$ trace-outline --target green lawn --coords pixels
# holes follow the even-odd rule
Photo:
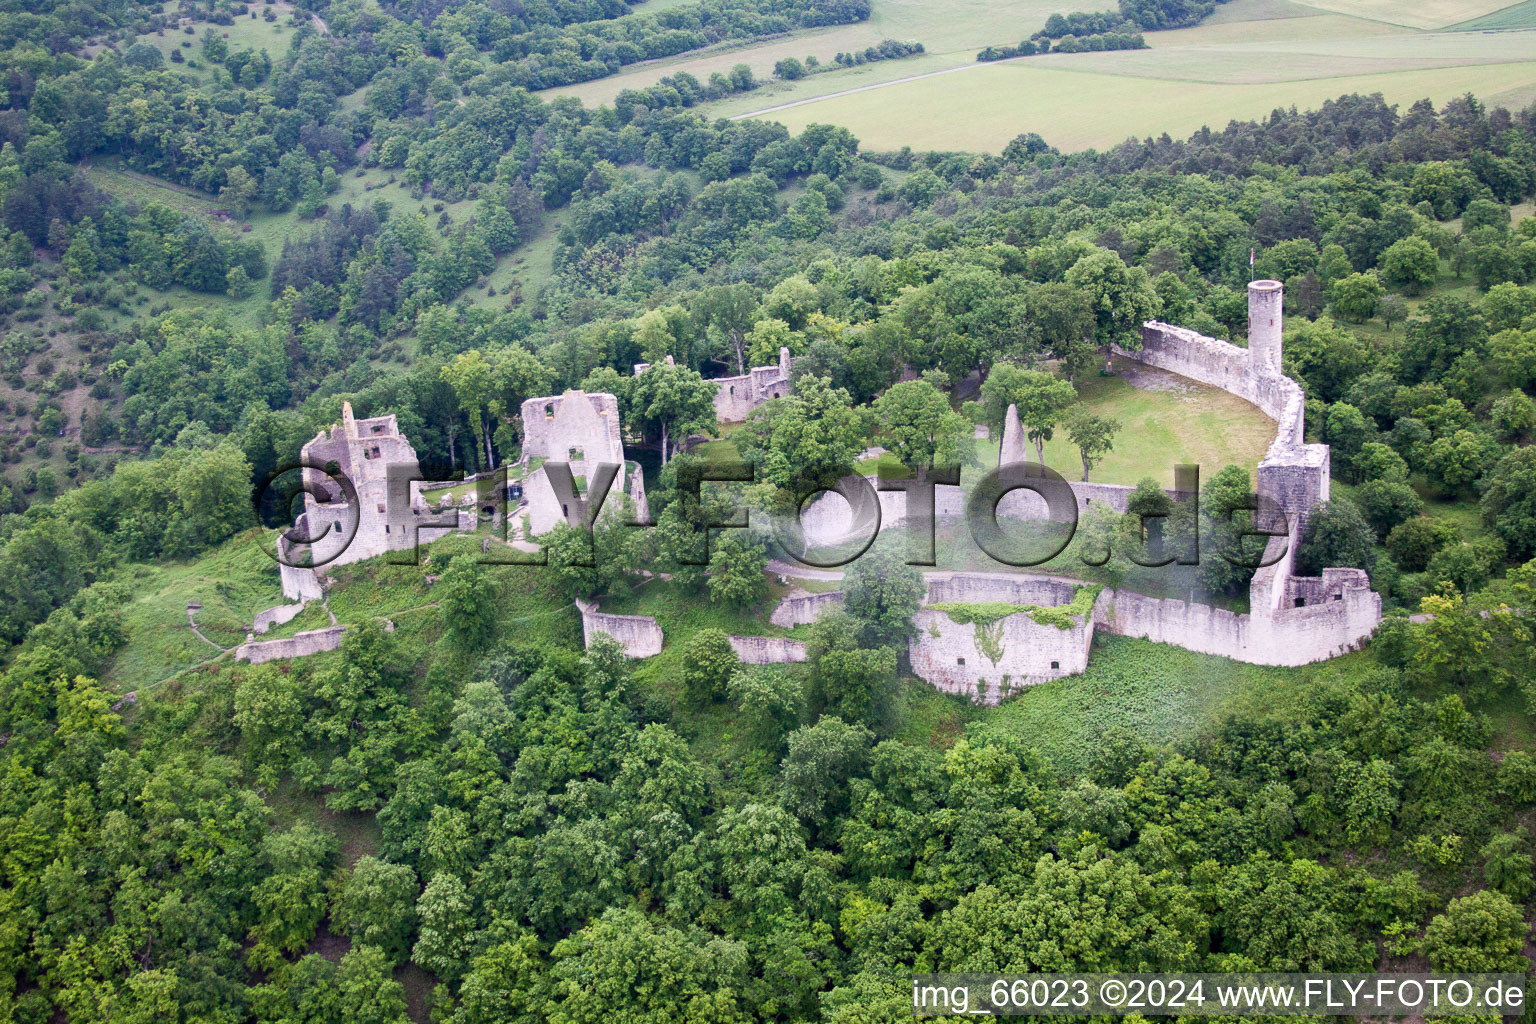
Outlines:
[[[1119,376],[1089,376],[1078,383],[1080,403],[1092,413],[1112,418],[1122,423],[1112,451],[1089,475],[1093,482],[1133,485],[1150,476],[1166,486],[1172,486],[1174,465],[1181,463],[1198,464],[1207,478],[1229,463],[1255,469],[1275,435],[1275,424],[1256,407],[1222,390],[1118,358],[1114,363]],[[1082,479],[1081,459],[1063,429],[1059,428],[1045,446],[1045,462],[1069,480]],[[996,441],[986,443],[984,465],[996,466]]]

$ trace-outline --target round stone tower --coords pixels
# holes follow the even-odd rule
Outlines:
[[[1249,347],[1252,373],[1256,376],[1280,372],[1283,322],[1283,284],[1274,280],[1256,280],[1248,284],[1249,334]]]

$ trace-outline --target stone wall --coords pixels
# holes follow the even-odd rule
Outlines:
[[[994,573],[938,571],[926,573],[924,578],[927,586],[926,604],[951,603],[1004,603],[1050,607],[1069,603],[1074,599],[1078,583],[1057,577],[1016,573]]]
[[[818,545],[829,545],[849,534],[852,521],[851,509],[846,499],[836,493],[826,492],[805,505],[801,518],[802,527],[809,542]],[[1124,512],[1135,488],[1130,486],[1076,481],[1068,481],[1076,500],[1079,521],[1094,504],[1107,504],[1118,512]],[[1042,497],[1029,490],[1016,490],[1007,494],[998,505],[999,519],[1038,520],[1046,518],[1048,509]],[[960,486],[938,485],[935,489],[935,517],[939,519],[963,519],[965,512],[966,493]],[[881,511],[881,530],[900,526],[906,521],[906,494],[900,491],[879,491],[878,495]],[[980,477],[980,470],[969,468],[962,471],[962,481],[968,487]],[[1164,492],[1177,499],[1179,495],[1169,487]],[[869,477],[871,486],[876,486],[875,477]],[[1065,522],[1066,516],[1052,517]]]
[[[390,466],[404,466],[415,472],[418,462],[413,446],[399,433],[394,415],[356,420],[349,403],[343,403],[341,423],[321,432],[301,449],[303,460],[323,468],[334,464],[356,489],[359,507],[353,511],[343,490],[321,470],[303,469],[306,482],[324,492],[326,501],[306,493],[303,529],[316,540],[309,546],[313,562],[322,573],[327,564],[342,565],[412,546],[414,542],[413,518],[408,500],[388,495],[388,474]],[[354,520],[358,525],[349,542],[347,531]]]
[[[718,386],[714,399],[716,419],[722,423],[744,422],[752,410],[767,401],[789,394],[791,386],[790,375],[792,361],[787,348],[781,348],[777,365],[751,368],[745,375],[717,378],[710,381]],[[642,372],[643,363],[636,366],[636,373]]]
[[[1324,660],[1357,648],[1373,633],[1380,619],[1380,596],[1371,590],[1363,571],[1330,569],[1323,578],[1286,578],[1286,592],[1305,601],[1310,593],[1315,603],[1238,614],[1196,602],[1154,598],[1123,590],[1105,593],[1094,610],[1098,627],[1112,634],[1137,637],[1253,664],[1294,667]]]
[[[300,657],[335,650],[340,646],[346,627],[340,625],[297,633],[293,637],[263,641],[248,641],[235,649],[235,658],[249,662],[254,665],[280,658]]]
[[[807,646],[805,642],[778,637],[742,636],[728,636],[730,643],[741,663],[755,665],[806,661]]]
[[[839,591],[819,593],[808,593],[802,590],[796,590],[782,600],[770,616],[770,624],[782,628],[791,628],[798,625],[814,622],[826,609],[842,607],[843,594]]]
[[[283,536],[279,535],[278,542],[279,549],[284,552],[284,560],[279,561],[280,582],[283,595],[287,600],[299,602],[322,599],[323,593],[317,574],[313,569],[288,563],[292,558],[292,546]],[[304,529],[305,516],[301,513],[298,523],[299,529]]]
[[[914,673],[938,689],[994,704],[1020,688],[1086,670],[1094,626],[1091,614],[1069,630],[1037,622],[1027,613],[1012,614],[987,627],[953,621],[946,612],[922,608],[914,617],[916,632],[909,645],[909,660]],[[993,637],[997,646],[986,645],[980,634],[985,628]]]
[[[526,504],[519,509],[509,510],[510,514],[528,516],[530,536],[539,536],[553,529],[562,522],[575,526],[581,525],[586,514],[588,501],[578,486],[578,495],[573,503],[558,498],[544,466],[542,465],[523,479],[523,497]],[[643,474],[636,463],[626,463],[614,480],[601,508],[600,517],[621,514],[626,496],[634,503],[635,515],[640,522],[649,519],[648,501],[644,487]],[[583,475],[584,469],[595,469],[597,462],[577,462],[569,464],[574,478]],[[591,486],[591,479],[588,475],[586,485]]]
[[[307,605],[308,601],[301,601],[294,604],[285,604],[272,607],[257,613],[253,619],[252,632],[258,635],[264,634],[273,626],[287,623],[297,616]]]
[[[562,395],[530,398],[521,405],[524,437],[523,458],[570,459],[573,450],[590,462],[624,463],[617,399],[609,393],[588,394],[579,390],[569,390]]]
[[[598,612],[596,605],[578,600],[576,604],[582,614],[584,645],[590,646],[596,633],[607,633],[619,642],[628,656],[634,658],[650,657],[660,653],[663,645],[663,633],[654,617],[610,614]]]

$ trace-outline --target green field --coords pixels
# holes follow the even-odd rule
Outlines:
[[[1523,0],[1525,1],[1484,16],[1452,26],[1455,30],[1466,31],[1500,31],[1536,28],[1536,0]]]
[[[1233,0],[1196,28],[1146,34],[1151,50],[1053,55],[977,65],[974,54],[986,45],[1017,42],[1039,27],[1051,11],[1082,6],[1034,2],[926,4],[916,0],[875,0],[873,16],[863,24],[804,31],[750,45],[725,47],[632,66],[616,76],[551,91],[595,104],[682,70],[704,79],[743,61],[765,82],[759,89],[708,105],[707,114],[728,117],[757,116],[782,122],[795,132],[814,122],[846,125],[872,150],[912,149],[999,150],[1018,133],[1035,130],[1060,149],[1099,148],[1166,132],[1178,137],[1234,119],[1262,118],[1277,107],[1314,107],[1345,92],[1379,93],[1400,106],[1428,96],[1438,104],[1470,90],[1487,102],[1517,109],[1536,99],[1536,31],[1445,31],[1488,29],[1536,29],[1536,0],[1501,9],[1500,0],[1435,0],[1412,4],[1399,0]],[[782,57],[814,55],[826,64],[837,51],[861,48],[883,37],[920,41],[929,51],[918,57],[826,72],[789,83],[770,79],[773,64]]]

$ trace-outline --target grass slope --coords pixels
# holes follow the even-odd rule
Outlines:
[[[1107,730],[1123,727],[1153,743],[1169,742],[1192,736],[1240,703],[1259,708],[1293,700],[1297,686],[1318,670],[1341,675],[1363,658],[1355,654],[1328,664],[1328,669],[1277,669],[1248,665],[1135,638],[1097,636],[1086,673],[1029,687],[970,725],[973,734],[1014,737],[1041,751],[1062,774],[1077,774],[1087,766]]]
[[[1117,419],[1122,425],[1113,450],[1091,474],[1093,482],[1134,485],[1149,475],[1171,486],[1174,464],[1195,463],[1209,476],[1228,464],[1255,468],[1274,437],[1275,424],[1256,407],[1228,393],[1179,376],[1116,359],[1117,376],[1091,376],[1078,383],[1080,402],[1092,413]],[[1046,463],[1070,480],[1081,479],[1081,460],[1064,429],[1058,429],[1045,447]]]

